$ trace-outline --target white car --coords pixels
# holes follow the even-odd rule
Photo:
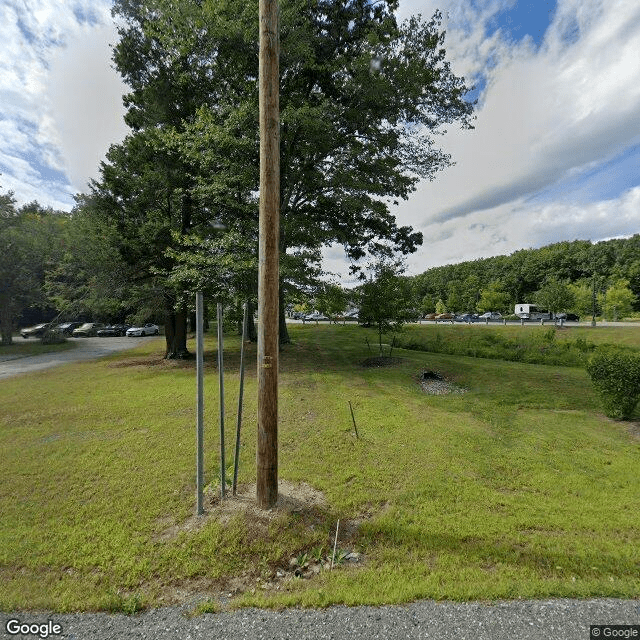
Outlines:
[[[145,325],[130,327],[126,332],[126,336],[138,336],[159,335],[159,328],[157,325],[150,323],[146,323]]]

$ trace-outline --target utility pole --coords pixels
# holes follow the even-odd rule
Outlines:
[[[277,442],[278,420],[279,285],[279,213],[280,195],[279,138],[279,43],[278,0],[259,0],[259,111],[260,133],[260,186],[259,219],[258,360],[257,500],[259,508],[268,509],[275,507],[278,496],[278,449]]]

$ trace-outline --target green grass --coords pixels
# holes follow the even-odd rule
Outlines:
[[[629,433],[629,425],[604,419],[595,393],[584,370],[398,350],[402,363],[388,368],[364,368],[367,331],[355,326],[291,326],[293,344],[285,347],[280,362],[279,476],[294,483],[305,482],[326,495],[327,507],[281,515],[263,523],[242,514],[164,535],[170,526],[193,522],[195,502],[195,363],[162,361],[162,340],[151,340],[123,355],[0,381],[0,440],[5,460],[0,472],[0,609],[133,610],[166,602],[172,593],[199,591],[209,595],[205,610],[218,608],[217,592],[229,589],[233,577],[243,576],[246,588],[233,600],[234,605],[285,606],[405,602],[420,598],[465,600],[531,597],[637,597],[640,592],[640,532],[637,526],[640,496],[636,488],[640,441]],[[363,553],[363,563],[322,572],[312,579],[281,582],[278,589],[254,589],[258,579],[267,580],[293,556],[331,545],[338,517],[344,530],[338,546]],[[205,480],[216,485],[218,436],[214,340],[207,338]],[[247,370],[240,483],[255,480],[255,366]],[[239,340],[226,338],[227,462],[232,465],[233,430],[238,384]],[[467,393],[429,397],[420,389],[416,378],[423,368],[438,370]],[[348,402],[352,401],[360,439],[353,434]],[[255,363],[255,345],[249,347],[249,362]]]

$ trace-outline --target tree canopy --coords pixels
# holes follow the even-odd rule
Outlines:
[[[446,56],[439,13],[427,22],[415,17],[399,25],[394,14],[397,1],[285,0],[281,1],[281,213],[282,291],[295,287],[301,268],[285,269],[296,258],[319,263],[321,247],[337,242],[354,262],[368,254],[413,252],[422,242],[422,235],[409,227],[397,225],[389,204],[409,196],[420,179],[431,178],[452,161],[434,143],[442,125],[455,122],[470,127],[472,106],[465,98],[468,86],[451,72]],[[131,133],[122,144],[112,147],[92,190],[104,217],[111,220],[119,235],[118,247],[123,257],[165,290],[165,305],[173,314],[180,305],[179,286],[167,275],[177,266],[176,251],[185,249],[181,236],[195,233],[205,244],[211,235],[206,223],[215,218],[231,233],[255,237],[258,213],[258,7],[243,0],[115,0],[113,11],[118,20],[120,40],[114,49],[114,63],[131,90],[124,98]]]
[[[19,315],[27,307],[49,307],[44,287],[45,272],[56,262],[64,248],[64,228],[69,219],[65,214],[44,208],[35,201],[16,209],[13,193],[0,194],[0,322],[1,344],[8,344],[12,343],[12,333]]]

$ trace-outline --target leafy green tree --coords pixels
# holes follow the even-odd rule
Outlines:
[[[466,83],[451,72],[444,49],[439,14],[427,23],[416,17],[399,26],[394,16],[396,1],[283,0],[281,7],[281,265],[295,254],[319,261],[321,247],[333,243],[343,244],[348,257],[356,261],[368,253],[413,252],[422,241],[421,234],[397,225],[387,203],[409,196],[420,179],[432,177],[451,160],[434,145],[434,135],[445,122],[469,126],[472,105],[465,101]],[[95,189],[121,234],[120,251],[162,290],[169,310],[174,313],[181,293],[160,276],[180,267],[171,257],[179,245],[176,238],[207,222],[208,209],[231,229],[235,220],[256,226],[258,177],[257,4],[236,0],[204,2],[197,0],[115,0],[114,11],[120,22],[120,41],[114,49],[114,63],[132,90],[125,98],[126,120],[134,132],[119,148],[112,149]],[[297,286],[298,269],[283,270],[282,296]],[[281,341],[286,341],[286,326],[281,322]],[[168,347],[168,353],[187,347]]]
[[[17,317],[26,307],[39,307],[43,308],[48,306],[44,288],[45,273],[55,262],[64,245],[63,236],[63,229],[69,218],[65,214],[41,207],[36,201],[16,209],[13,193],[0,194],[0,324],[1,344],[11,344]]]
[[[452,312],[460,311],[463,305],[462,284],[458,281],[454,280],[449,283],[447,289],[446,308]]]
[[[438,299],[438,300],[435,306],[435,311],[437,314],[441,314],[447,312],[447,308],[442,299]]]
[[[382,339],[382,334],[399,329],[404,322],[407,308],[410,302],[410,289],[406,280],[400,276],[400,265],[386,260],[381,260],[370,266],[368,278],[360,287],[360,303],[359,316],[361,320],[369,321],[377,327],[378,331],[380,355],[383,356]]]
[[[604,294],[599,294],[598,299],[599,304],[603,311],[604,315],[607,320],[618,320],[631,313],[634,304],[636,300],[635,296],[629,287],[629,280],[621,279],[615,282],[608,288]]]
[[[330,318],[334,319],[345,311],[347,304],[347,296],[345,291],[338,284],[332,283],[323,283],[316,294],[315,303],[317,310]]]
[[[153,301],[153,296],[150,301],[140,286],[136,286],[126,264],[121,258],[116,248],[111,228],[101,224],[91,213],[92,199],[80,196],[64,229],[64,249],[45,274],[45,290],[48,298],[65,318],[82,317],[99,321],[122,322]]]
[[[504,289],[504,284],[500,281],[491,281],[482,291],[476,307],[479,312],[494,311],[498,311],[503,313],[508,312],[514,312],[510,309],[511,297]]]
[[[593,289],[593,285],[591,281],[581,280],[568,285],[573,295],[573,303],[569,309],[582,318],[593,315],[594,310]]]
[[[420,310],[423,314],[427,314],[435,312],[436,302],[431,294],[426,294],[422,299],[420,306]]]
[[[573,293],[568,283],[560,281],[557,277],[547,277],[539,290],[535,292],[534,297],[536,304],[554,314],[565,311],[574,305],[574,300]]]
[[[465,312],[470,311],[475,309],[481,294],[481,280],[478,274],[472,273],[466,277],[462,283],[461,302],[459,310]]]

